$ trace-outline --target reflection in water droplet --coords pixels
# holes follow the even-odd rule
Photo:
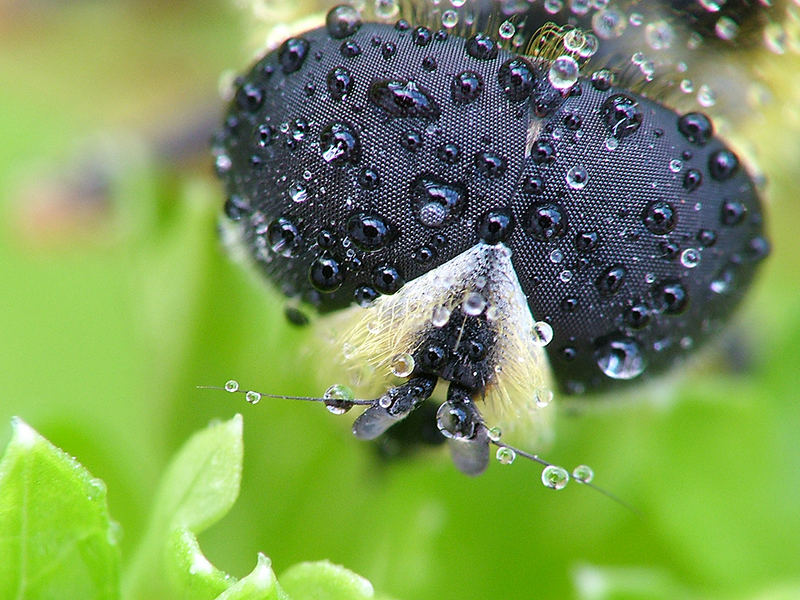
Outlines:
[[[576,83],[579,76],[579,67],[577,61],[572,57],[568,55],[562,55],[554,60],[548,72],[548,78],[552,86],[559,90],[565,90],[571,87]]]
[[[447,307],[443,306],[438,306],[434,308],[432,313],[431,322],[435,327],[439,328],[443,327],[447,324],[449,320],[451,315],[451,311]]]
[[[261,393],[251,390],[246,392],[245,397],[247,402],[254,405],[258,403],[261,399]]]
[[[543,347],[547,345],[552,341],[554,334],[552,326],[548,323],[544,321],[537,321],[534,325],[531,332],[532,334],[533,342],[535,345]]]
[[[516,458],[516,453],[513,449],[506,447],[499,447],[496,452],[496,458],[500,464],[507,465],[512,464]]]
[[[564,468],[554,465],[548,465],[543,469],[541,477],[543,485],[554,490],[560,490],[564,488],[569,481],[569,473]]]
[[[413,357],[407,353],[402,353],[393,357],[390,367],[392,374],[398,377],[409,377],[415,368],[415,362]]]
[[[228,380],[225,384],[225,390],[232,393],[237,392],[239,388],[239,384],[238,381],[234,380]]]
[[[465,314],[472,316],[477,316],[481,314],[486,306],[487,302],[485,298],[482,294],[475,292],[468,292],[465,296],[462,305],[462,309]]]
[[[615,337],[606,341],[597,352],[597,364],[603,373],[610,378],[625,380],[634,378],[641,374],[646,368],[646,361],[638,343],[630,337]]]
[[[325,406],[330,413],[339,415],[348,412],[353,406],[353,401],[355,397],[353,391],[347,386],[340,384],[334,384],[327,389],[323,396]]]
[[[584,465],[579,465],[574,468],[572,475],[573,479],[579,482],[584,483],[589,483],[593,480],[594,476],[593,470],[590,466]]]
[[[680,261],[683,266],[687,268],[693,268],[697,266],[700,262],[701,256],[700,252],[694,248],[686,248],[681,254]]]
[[[581,165],[576,165],[569,169],[566,175],[566,181],[570,188],[578,190],[583,189],[586,185],[589,178],[587,170]]]

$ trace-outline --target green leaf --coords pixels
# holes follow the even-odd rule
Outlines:
[[[42,598],[117,598],[119,591],[119,554],[116,537],[116,525],[110,521],[107,506],[105,484],[92,476],[83,466],[51,444],[20,419],[12,419],[13,436],[0,463],[0,582],[0,597],[33,599]]]
[[[218,596],[217,600],[290,600],[289,596],[281,589],[272,570],[270,559],[259,552],[256,566],[252,572]]]
[[[126,576],[124,588],[126,597],[141,598],[161,597],[176,590],[186,598],[212,598],[224,589],[220,584],[227,576],[208,564],[209,569],[192,570],[201,562],[198,557],[202,555],[194,537],[225,515],[237,498],[240,486],[243,452],[241,415],[236,415],[230,421],[213,424],[192,436],[177,453],[166,470],[156,496],[155,510],[146,535]],[[165,584],[171,581],[176,588],[169,590]]]
[[[300,563],[290,568],[281,576],[280,581],[282,587],[293,600],[365,600],[374,598],[374,591],[371,583],[362,577],[342,567],[326,561]]]
[[[187,529],[175,529],[170,536],[164,553],[167,573],[171,578],[171,583],[174,590],[179,590],[183,598],[202,599],[213,599],[230,587],[236,580],[212,565],[201,551],[195,535]]]
[[[196,534],[201,532],[217,521],[229,511],[239,494],[243,456],[242,433],[242,416],[237,414],[230,421],[214,424],[192,436],[172,461],[163,477],[156,499],[154,525],[160,529],[172,530],[178,527],[190,528]]]

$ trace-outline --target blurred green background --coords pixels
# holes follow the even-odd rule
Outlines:
[[[214,232],[223,193],[211,175],[205,134],[222,113],[218,90],[221,73],[246,66],[258,37],[252,12],[225,1],[0,1],[0,341],[0,448],[10,439],[9,417],[18,415],[108,483],[110,511],[123,527],[123,561],[129,560],[142,534],[155,486],[168,458],[191,433],[213,420],[244,412],[245,462],[241,497],[230,514],[200,538],[212,563],[239,576],[249,571],[259,550],[270,556],[278,572],[301,560],[331,559],[370,579],[378,591],[400,599],[616,597],[800,598],[800,248],[797,237],[800,160],[796,59],[774,56],[762,64],[776,82],[774,103],[740,125],[740,134],[757,148],[759,161],[768,176],[769,224],[774,250],[723,346],[736,361],[709,352],[700,365],[618,399],[563,412],[549,459],[568,467],[587,462],[596,470],[596,482],[635,505],[641,517],[574,483],[558,493],[543,488],[533,464],[494,465],[478,480],[460,476],[442,450],[388,463],[349,434],[349,417],[334,418],[318,405],[277,401],[250,407],[239,397],[194,388],[236,378],[245,386],[278,393],[319,394],[327,382],[309,376],[316,366],[302,349],[315,344],[314,332],[294,329],[283,319],[281,299],[224,256]],[[276,2],[267,16],[274,19],[292,7]]]

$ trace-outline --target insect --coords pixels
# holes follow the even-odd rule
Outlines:
[[[525,50],[515,53],[484,32],[464,34],[398,22],[366,22],[355,8],[343,5],[329,11],[325,25],[288,40],[256,62],[236,83],[235,95],[214,145],[217,171],[227,190],[225,229],[284,294],[331,315],[340,354],[355,380],[383,385],[374,401],[357,401],[342,387],[332,387],[324,401],[340,413],[359,403],[367,406],[352,427],[358,438],[375,439],[428,401],[440,380],[448,386],[435,418],[459,470],[474,476],[486,469],[492,442],[504,453],[522,452],[503,443],[492,423],[540,413],[556,389],[570,395],[599,390],[664,372],[715,333],[741,299],[769,248],[754,180],[702,111],[678,112],[621,84],[609,69],[581,73],[588,43],[577,28],[544,28]]]

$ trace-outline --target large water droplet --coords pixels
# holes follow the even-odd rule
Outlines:
[[[465,314],[471,316],[477,316],[481,314],[485,308],[487,304],[486,298],[481,294],[477,292],[468,292],[465,296],[462,305],[462,309]]]
[[[678,215],[673,205],[668,202],[659,200],[649,202],[645,208],[642,216],[644,223],[648,230],[657,235],[665,235],[674,229],[678,220]]]
[[[334,384],[327,389],[323,395],[324,404],[330,413],[340,415],[346,413],[354,406],[353,401],[355,397],[353,391],[347,386],[340,384]]]
[[[344,278],[344,273],[342,268],[336,260],[327,254],[323,254],[312,263],[309,268],[309,280],[316,289],[322,292],[330,292],[334,291],[340,287]]]
[[[467,39],[465,46],[467,54],[472,57],[479,60],[490,60],[496,58],[498,51],[498,46],[490,37],[483,33],[478,33]]]
[[[566,175],[566,181],[569,187],[573,189],[579,190],[584,188],[589,180],[589,176],[586,168],[581,165],[576,165],[569,169]]]
[[[351,126],[345,123],[339,122],[333,122],[324,127],[320,134],[320,149],[322,153],[322,157],[325,162],[337,164],[354,161],[357,159],[359,151],[359,141],[355,132]]]
[[[598,277],[595,282],[596,287],[600,295],[604,297],[609,297],[614,295],[619,292],[624,282],[627,272],[626,268],[621,263],[607,268]]]
[[[434,308],[432,314],[431,319],[431,323],[437,328],[441,328],[445,326],[449,321],[451,315],[451,311],[446,307],[441,305]]]
[[[379,216],[361,213],[353,216],[347,222],[347,233],[350,238],[357,247],[365,251],[374,251],[379,250],[385,246],[391,238],[393,232],[391,227]]]
[[[459,104],[467,104],[473,102],[479,97],[483,87],[483,79],[480,74],[472,71],[463,71],[453,78],[451,84],[451,95],[454,103]]]
[[[567,215],[564,209],[560,205],[553,203],[535,203],[525,217],[522,224],[524,230],[535,239],[541,241],[550,241],[563,235],[567,229]]]
[[[554,334],[552,326],[545,321],[539,321],[533,324],[531,332],[533,343],[537,346],[543,347],[548,345],[552,341]]]
[[[639,345],[633,338],[619,336],[605,340],[596,353],[596,361],[598,366],[605,375],[613,379],[627,380],[638,376],[646,369],[646,361]]]
[[[278,59],[285,74],[289,74],[297,71],[303,66],[309,51],[310,45],[308,41],[302,38],[290,38],[284,42],[278,51]]]
[[[475,424],[463,407],[453,405],[449,402],[445,402],[439,408],[437,412],[437,427],[445,437],[453,439],[470,439],[474,436]]]
[[[605,122],[611,133],[615,138],[620,139],[631,135],[637,131],[642,123],[643,119],[643,115],[638,106],[638,102],[631,97],[624,94],[614,94],[605,101],[601,108],[601,114]]]
[[[591,483],[594,477],[594,473],[592,468],[587,465],[578,465],[573,469],[572,478],[577,481],[583,483]]]
[[[406,80],[397,80],[377,79],[370,85],[369,97],[372,102],[393,117],[435,119],[439,118],[440,110],[432,95],[426,90],[418,86],[415,82]]]
[[[548,465],[543,469],[541,477],[542,483],[547,487],[556,490],[560,490],[566,487],[569,481],[569,473],[564,468],[554,465]]]
[[[417,177],[411,184],[411,195],[412,209],[422,224],[429,227],[441,227],[456,217],[460,215],[467,201],[467,188],[459,183],[450,183],[432,174],[424,174]]]
[[[356,9],[351,6],[345,5],[339,5],[329,11],[326,18],[326,25],[329,35],[336,39],[342,39],[351,36],[356,33],[361,26],[362,22],[360,15]]]
[[[579,76],[579,67],[577,61],[572,57],[568,55],[562,55],[553,61],[548,72],[548,80],[553,87],[558,90],[566,90],[573,86],[577,81]]]
[[[511,448],[502,446],[497,449],[496,454],[496,458],[499,463],[505,465],[509,465],[513,463],[516,458],[516,452]]]
[[[401,353],[393,357],[389,368],[394,376],[403,378],[408,377],[413,373],[415,366],[415,360],[409,353]]]
[[[528,99],[535,88],[536,78],[534,69],[530,62],[523,58],[516,57],[507,61],[500,67],[498,74],[498,81],[506,96],[511,102],[519,102]]]
[[[353,78],[351,72],[344,67],[339,66],[329,71],[326,82],[329,93],[332,99],[339,101],[347,97],[353,86]]]
[[[297,227],[292,221],[286,218],[280,218],[271,222],[267,229],[267,239],[271,249],[275,253],[288,258],[292,256],[300,246],[301,241]]]

